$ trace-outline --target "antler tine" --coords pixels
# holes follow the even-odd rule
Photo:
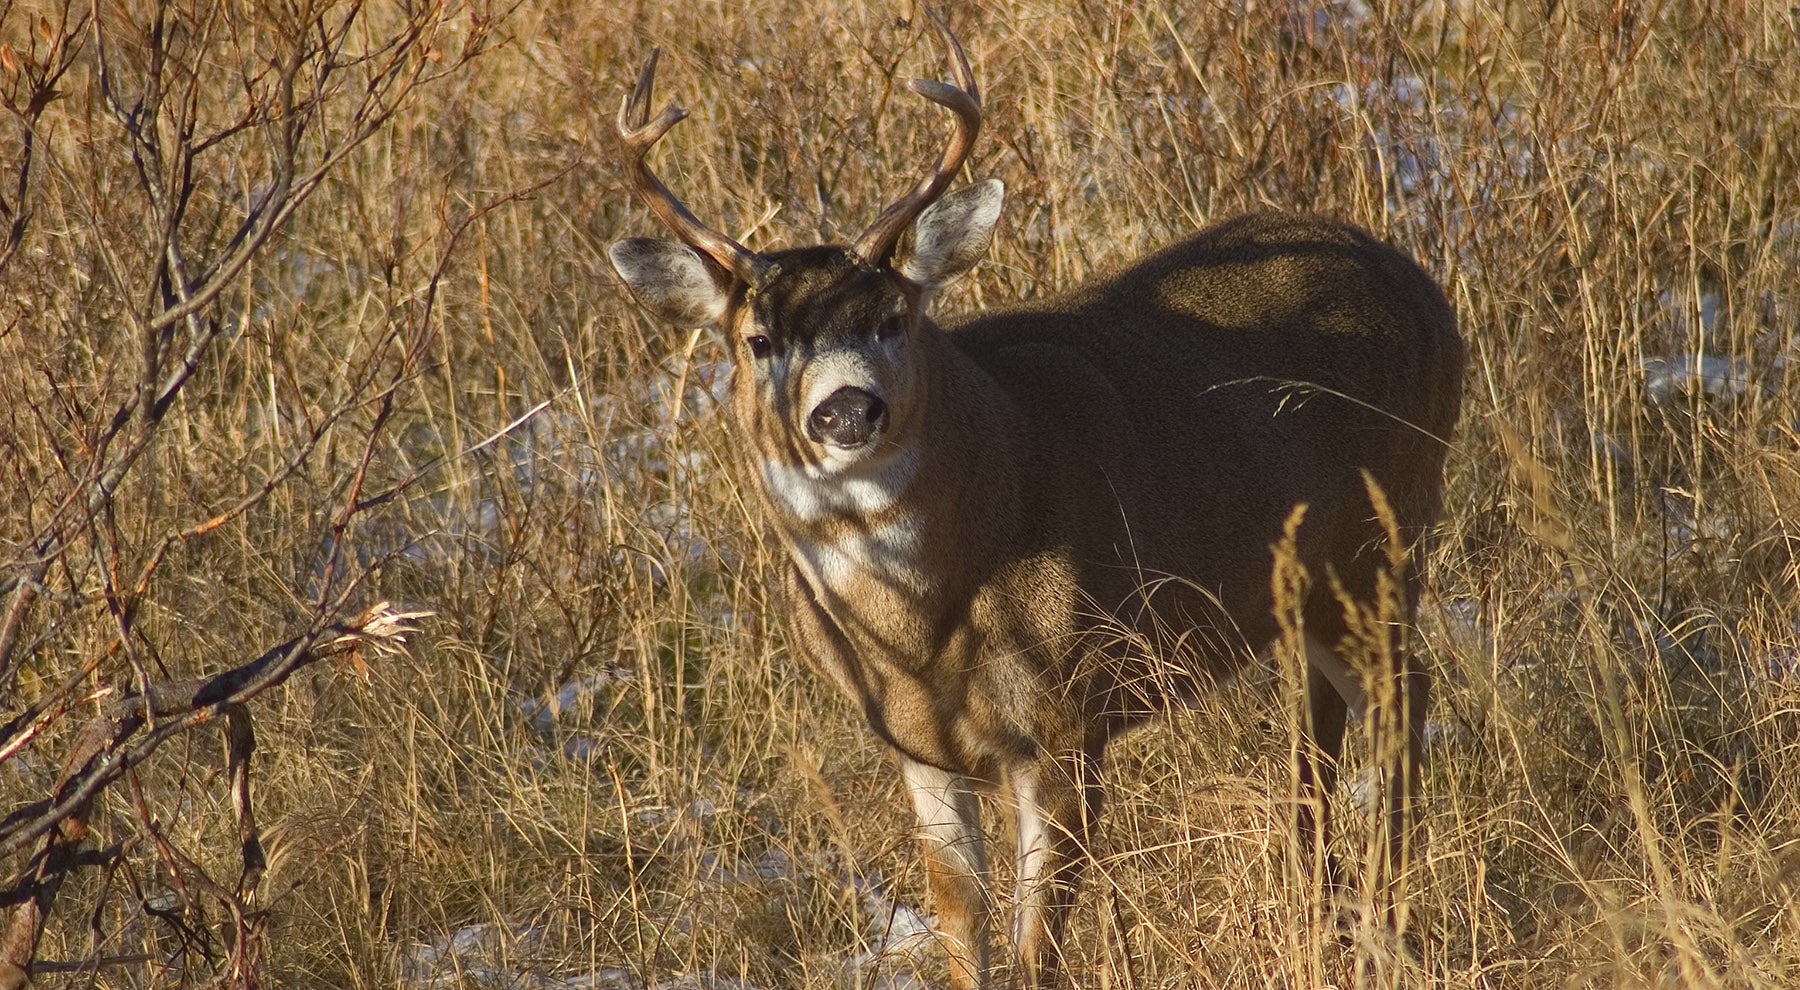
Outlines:
[[[917,217],[942,195],[972,151],[981,126],[981,113],[979,92],[965,52],[946,22],[935,12],[927,9],[926,13],[945,41],[948,50],[947,61],[956,86],[933,80],[915,79],[908,85],[914,92],[952,111],[957,116],[957,128],[930,174],[923,178],[901,199],[888,206],[856,241],[853,250],[868,263],[880,266],[888,261],[903,234]]]
[[[654,213],[686,243],[744,282],[752,284],[763,267],[762,258],[729,237],[700,221],[660,180],[648,167],[646,157],[650,148],[687,115],[687,111],[671,104],[653,120],[648,119],[660,49],[653,49],[640,74],[635,87],[622,103],[617,120],[617,131],[626,153],[626,162],[633,188],[641,195]]]

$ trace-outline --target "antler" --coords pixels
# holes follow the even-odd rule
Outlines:
[[[728,236],[706,225],[675,197],[649,168],[645,160],[648,150],[677,123],[687,117],[687,111],[670,104],[653,120],[649,120],[649,110],[660,49],[653,49],[641,72],[635,88],[622,104],[617,121],[617,129],[626,153],[626,161],[633,189],[642,196],[654,213],[686,243],[744,282],[753,284],[764,265],[763,259]]]
[[[952,111],[957,117],[957,128],[938,160],[932,173],[920,180],[903,198],[887,207],[854,243],[853,251],[871,264],[881,266],[889,260],[902,235],[925,209],[938,199],[958,172],[972,150],[981,125],[980,96],[966,54],[946,23],[938,14],[927,9],[926,13],[947,44],[949,66],[957,85],[953,86],[935,80],[915,79],[908,85],[914,92]]]

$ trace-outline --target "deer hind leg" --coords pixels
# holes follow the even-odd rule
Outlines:
[[[1308,716],[1295,755],[1299,787],[1295,812],[1295,823],[1302,865],[1309,875],[1321,879],[1328,893],[1344,886],[1342,869],[1330,848],[1330,798],[1338,778],[1341,751],[1349,710],[1360,710],[1364,701],[1359,677],[1327,646],[1309,634],[1306,638]]]
[[[930,890],[937,914],[937,935],[947,950],[951,990],[976,990],[987,985],[990,959],[989,932],[988,868],[978,802],[967,778],[900,756],[900,766],[918,819],[920,839],[927,859]]]
[[[1018,875],[1014,937],[1018,966],[1017,983],[1028,990],[1049,990],[1057,985],[1063,962],[1063,941],[1079,888],[1089,840],[1101,812],[1102,798],[1098,751],[1049,755],[1013,773],[1009,782],[1017,817]]]
[[[1431,688],[1430,676],[1413,658],[1400,661],[1402,668],[1396,675],[1398,711],[1387,720],[1391,730],[1403,728],[1405,735],[1402,745],[1383,745],[1382,750],[1388,753],[1387,775],[1389,795],[1386,856],[1382,878],[1383,884],[1392,888],[1394,895],[1390,900],[1390,921],[1403,927],[1404,889],[1401,884],[1411,866],[1415,847],[1421,838],[1418,831],[1421,801],[1426,717]]]
[[[1407,581],[1403,614],[1377,626],[1382,642],[1367,642],[1348,636],[1342,603],[1333,602],[1308,613],[1307,654],[1315,733],[1331,727],[1329,716],[1321,723],[1320,697],[1335,694],[1350,712],[1367,712],[1375,757],[1379,761],[1380,845],[1372,866],[1371,891],[1393,924],[1399,925],[1405,896],[1402,882],[1410,865],[1417,830],[1418,798],[1422,784],[1424,726],[1430,690],[1429,676],[1409,653],[1403,628],[1411,622],[1418,594],[1416,580]],[[1315,776],[1315,786],[1326,792],[1334,777]],[[1347,663],[1343,652],[1325,644],[1339,641],[1355,660]],[[1308,774],[1303,758],[1300,771],[1303,787]],[[1319,749],[1324,752],[1324,739],[1319,738]],[[1335,727],[1340,740],[1343,727]]]
[[[1370,704],[1372,750],[1380,762],[1380,792],[1384,801],[1383,841],[1373,880],[1374,890],[1394,927],[1403,928],[1406,899],[1405,883],[1418,837],[1419,799],[1422,789],[1424,733],[1431,686],[1429,674],[1412,652],[1408,632],[1415,616],[1420,593],[1417,560],[1406,574],[1404,608],[1371,658],[1377,665],[1373,686],[1378,696]]]

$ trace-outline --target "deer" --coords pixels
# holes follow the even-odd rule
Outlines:
[[[1005,191],[993,177],[949,192],[975,146],[984,115],[966,51],[935,14],[953,83],[918,78],[909,89],[953,115],[954,131],[932,167],[851,242],[756,252],[698,219],[649,168],[646,154],[687,112],[673,105],[649,116],[659,53],[652,51],[616,119],[627,186],[678,239],[626,238],[608,245],[610,265],[642,306],[666,323],[721,332],[732,353],[726,408],[733,452],[784,556],[782,589],[792,646],[854,704],[892,755],[916,813],[938,933],[954,990],[990,986],[994,905],[978,796],[996,792],[1012,802],[1018,873],[1011,931],[1013,980],[1046,989],[1067,978],[1063,943],[1103,804],[1101,765],[1108,742],[1230,677],[1279,638],[1277,546],[1313,576],[1291,607],[1304,661],[1304,744],[1297,747],[1296,834],[1322,851],[1347,720],[1375,704],[1404,737],[1384,758],[1386,876],[1405,871],[1414,844],[1430,678],[1422,662],[1397,646],[1368,650],[1369,628],[1392,638],[1414,620],[1459,404],[1464,348],[1444,292],[1417,262],[1358,227],[1318,216],[1263,211],[1235,218],[1045,298],[935,318],[933,297],[988,254]],[[1365,620],[1385,587],[1400,603],[1377,623]]]

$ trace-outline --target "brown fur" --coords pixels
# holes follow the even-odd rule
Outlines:
[[[1331,573],[1356,598],[1371,598],[1386,540],[1364,484],[1365,470],[1389,497],[1404,537],[1417,547],[1439,512],[1442,464],[1459,405],[1462,346],[1443,295],[1416,265],[1357,229],[1319,219],[1265,213],[1224,223],[1110,276],[1031,305],[949,319],[943,331],[922,317],[912,339],[921,384],[906,402],[917,420],[889,437],[924,453],[902,509],[916,516],[930,587],[922,594],[895,587],[877,569],[827,584],[791,567],[786,581],[796,643],[860,705],[876,733],[905,757],[989,784],[1035,764],[1062,781],[1070,758],[1095,759],[1112,736],[1232,669],[1275,636],[1270,551],[1295,504],[1309,507],[1298,538],[1301,560],[1318,579],[1304,612],[1308,631],[1330,645],[1346,633],[1343,611],[1323,577]],[[846,263],[835,280],[805,268],[810,284],[775,321],[857,326],[877,275]],[[850,514],[801,522],[774,503],[770,522],[790,549],[884,523]],[[748,444],[783,436],[768,405],[741,376],[734,408]],[[1049,787],[1060,829],[1082,836],[1071,783]],[[984,914],[955,894],[939,909],[947,928]],[[1341,734],[1343,700],[1329,698],[1314,719]],[[1422,718],[1423,675],[1405,679]],[[1072,848],[1057,868],[1077,870]],[[1410,607],[1418,566],[1407,571]]]
[[[1423,545],[1440,509],[1443,461],[1459,407],[1463,349],[1445,296],[1417,265],[1361,230],[1320,218],[1261,213],[1225,222],[1102,278],[1039,302],[932,322],[930,295],[978,259],[998,215],[1002,189],[991,180],[937,199],[980,124],[967,64],[945,28],[961,90],[921,84],[960,119],[946,164],[863,238],[877,248],[809,247],[758,255],[698,223],[645,168],[642,153],[680,114],[646,117],[652,61],[620,120],[641,191],[690,247],[637,238],[612,245],[612,263],[643,300],[674,321],[715,322],[733,341],[736,368],[730,405],[746,463],[791,563],[784,578],[796,647],[843,689],[894,753],[917,810],[954,988],[987,983],[990,903],[975,789],[1006,786],[1018,811],[1020,861],[1014,936],[1020,979],[1031,988],[1053,986],[1089,835],[1101,811],[1100,763],[1108,740],[1234,671],[1278,635],[1273,552],[1297,506],[1306,506],[1291,547],[1313,580],[1300,607],[1308,671],[1310,741],[1296,753],[1302,792],[1295,820],[1304,848],[1325,859],[1327,806],[1349,704],[1387,701],[1373,724],[1405,742],[1388,747],[1386,843],[1376,882],[1388,887],[1407,867],[1429,682],[1393,633],[1416,610]],[[1359,628],[1346,608],[1374,608],[1395,560],[1403,561],[1398,613]],[[893,236],[909,223],[918,246],[911,260],[893,262]]]

